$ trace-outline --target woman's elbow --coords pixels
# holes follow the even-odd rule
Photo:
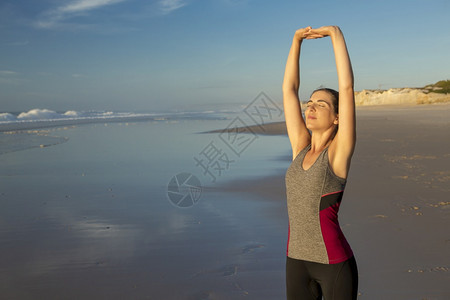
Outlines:
[[[354,87],[353,83],[350,83],[346,84],[342,85],[344,86],[339,86],[339,93],[342,94],[346,94],[346,95],[350,94],[354,94]]]

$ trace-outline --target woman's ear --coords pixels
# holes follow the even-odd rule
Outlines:
[[[337,114],[335,119],[333,123],[336,125],[340,124],[339,123],[339,115]]]

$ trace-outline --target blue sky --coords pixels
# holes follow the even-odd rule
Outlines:
[[[307,1],[197,0],[1,0],[0,5],[0,112],[25,111],[35,108],[45,108],[55,110],[103,110],[136,111],[191,110],[250,103],[262,90],[276,101],[281,102],[281,87],[286,59],[295,29],[308,26],[339,25],[344,32],[354,68],[356,90],[411,86],[418,87],[450,77],[450,35],[449,0],[413,1]],[[321,85],[337,88],[337,80],[330,38],[307,41],[303,44],[301,67],[301,98],[306,99],[311,91]]]

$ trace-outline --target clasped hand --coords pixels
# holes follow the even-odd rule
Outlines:
[[[335,32],[339,30],[339,27],[335,26],[321,26],[323,27],[313,29],[311,26],[307,26],[309,27],[298,29],[295,33],[295,38],[299,40],[308,39],[315,39],[333,35]]]

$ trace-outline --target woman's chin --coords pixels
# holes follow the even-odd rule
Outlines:
[[[306,124],[306,128],[309,130],[313,130],[317,129],[317,126],[315,124],[307,123]]]

